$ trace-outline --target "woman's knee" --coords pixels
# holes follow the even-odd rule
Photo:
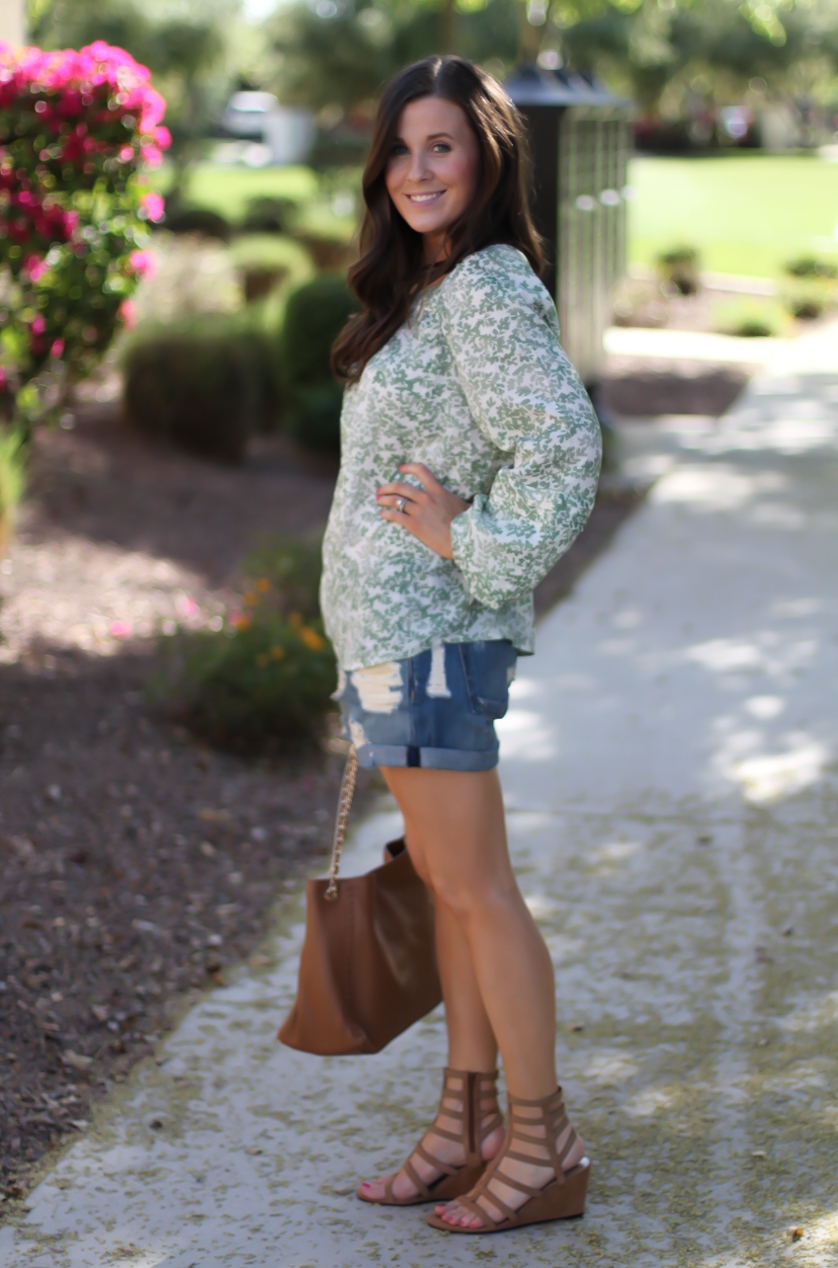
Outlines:
[[[426,882],[433,895],[435,903],[443,905],[459,923],[466,925],[477,919],[503,920],[516,906],[519,899],[514,879],[501,876],[461,876],[440,875],[436,869],[430,868],[430,880]]]

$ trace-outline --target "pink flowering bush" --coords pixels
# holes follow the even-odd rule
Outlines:
[[[98,42],[82,49],[49,52],[0,44],[0,393],[5,394],[5,414],[15,411],[28,427],[59,409],[73,384],[90,372],[104,353],[122,322],[131,320],[131,296],[141,277],[155,266],[154,256],[145,249],[149,239],[148,222],[162,218],[163,199],[143,186],[142,168],[158,166],[171,137],[162,122],[166,102],[150,85],[150,72],[123,50]]]

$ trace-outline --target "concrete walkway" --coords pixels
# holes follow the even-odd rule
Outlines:
[[[274,1029],[292,999],[303,911],[289,900],[271,969],[246,974],[196,1007],[32,1195],[25,1220],[0,1232],[3,1268],[155,1268],[365,1268],[369,1263],[414,1268],[485,1264],[628,1268],[727,1268],[835,1264],[838,1251],[838,950],[838,372],[761,379],[720,427],[692,419],[622,430],[627,464],[665,471],[646,503],[568,599],[541,625],[538,655],[523,664],[503,734],[503,775],[512,842],[525,894],[547,937],[556,964],[560,1020],[557,1047],[566,1096],[596,1165],[586,1219],[489,1238],[450,1237],[426,1227],[422,1210],[362,1207],[351,1195],[357,1179],[399,1163],[433,1110],[444,1056],[442,1018],[435,1013],[375,1058],[309,1059],[277,1046]],[[349,859],[353,871],[368,867],[399,820],[385,808],[359,829]]]

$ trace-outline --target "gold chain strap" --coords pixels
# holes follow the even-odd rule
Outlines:
[[[329,874],[329,882],[324,896],[327,901],[335,901],[338,896],[338,878],[342,848],[344,843],[346,825],[350,811],[357,777],[357,755],[353,745],[348,754],[340,791],[335,827],[332,858]]]

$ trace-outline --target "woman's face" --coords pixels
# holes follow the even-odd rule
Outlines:
[[[408,104],[402,111],[385,174],[386,186],[395,207],[412,229],[423,235],[426,261],[430,263],[443,253],[447,230],[469,207],[476,193],[480,157],[479,144],[466,115],[460,106],[439,97],[422,97]]]

